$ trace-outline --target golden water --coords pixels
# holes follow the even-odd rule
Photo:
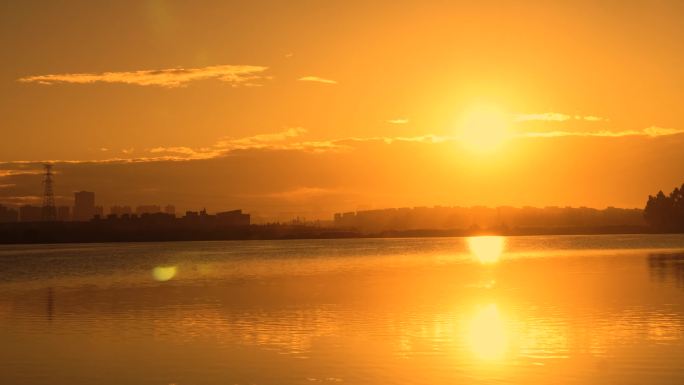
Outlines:
[[[684,384],[684,250],[684,236],[644,236],[511,237],[215,242],[0,247],[0,384],[245,384],[296,384],[329,383],[352,384]]]

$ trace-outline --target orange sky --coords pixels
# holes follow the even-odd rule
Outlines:
[[[40,192],[40,178],[33,174],[43,160],[55,161],[57,199],[66,204],[74,190],[95,190],[99,204],[175,204],[182,209],[206,206],[210,210],[241,207],[267,216],[290,215],[325,217],[336,210],[425,205],[550,205],[643,207],[647,195],[661,189],[669,191],[684,180],[682,97],[684,93],[684,2],[561,1],[557,2],[356,1],[202,2],[156,1],[86,2],[7,2],[0,4],[0,44],[3,54],[0,78],[0,203],[35,202]]]

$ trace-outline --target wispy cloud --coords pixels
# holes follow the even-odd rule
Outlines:
[[[267,78],[262,74],[269,68],[263,66],[241,65],[218,65],[198,68],[178,68],[154,70],[144,70],[119,72],[54,74],[29,76],[18,79],[19,82],[50,85],[62,83],[88,84],[95,83],[119,83],[146,86],[157,86],[171,88],[186,86],[190,82],[203,80],[214,79],[231,84],[233,86],[251,86],[258,85],[257,81]]]
[[[294,140],[307,132],[306,128],[297,127],[293,128],[288,128],[280,132],[267,134],[262,134],[239,138],[224,137],[211,146],[199,148],[181,147],[156,147],[149,150],[150,154],[162,154],[170,157],[184,160],[187,159],[209,159],[224,155],[231,151],[240,150],[296,150],[314,152],[319,152],[345,149],[345,146],[334,141],[308,141]]]
[[[537,132],[525,132],[520,134],[519,136],[528,137],[539,137],[543,138],[562,137],[621,137],[632,136],[659,137],[680,134],[684,133],[684,130],[680,129],[665,128],[654,126],[652,126],[641,130],[634,130],[612,131],[605,130],[597,131],[559,131]]]
[[[643,130],[646,135],[654,137],[659,136],[664,136],[671,135],[680,134],[684,133],[684,129],[665,128],[656,126],[651,126]]]
[[[338,84],[338,82],[334,80],[319,77],[315,76],[305,76],[298,79],[299,81],[314,82],[322,83],[327,84]]]
[[[437,135],[433,134],[410,136],[345,137],[327,140],[302,140],[302,136],[308,132],[305,128],[295,127],[278,132],[235,138],[228,137],[222,138],[210,146],[195,148],[184,146],[161,146],[135,151],[139,156],[133,157],[96,160],[44,160],[0,162],[0,178],[25,174],[42,174],[42,163],[63,163],[67,164],[90,163],[131,163],[211,159],[228,155],[231,151],[250,150],[275,151],[301,151],[313,153],[322,153],[352,151],[362,143],[383,143],[389,145],[396,143],[411,143],[434,144],[459,141],[459,136]],[[520,131],[511,135],[511,139],[518,138],[603,137],[607,138],[636,137],[653,138],[684,134],[684,129],[665,128],[652,126],[641,130],[607,131],[544,131],[540,132]],[[125,150],[130,155],[131,150]]]
[[[134,149],[123,149],[122,154],[130,156],[95,160],[74,160],[54,159],[32,160],[19,160],[0,162],[0,177],[12,176],[23,174],[43,174],[42,163],[53,163],[75,164],[84,163],[130,163],[197,160],[214,158],[226,155],[231,151],[242,150],[282,150],[303,151],[316,153],[347,150],[351,148],[339,140],[302,141],[299,137],[307,132],[305,128],[295,127],[274,133],[261,134],[238,138],[225,137],[210,146],[195,148],[184,146],[161,146],[135,151],[138,156],[130,157]],[[37,168],[31,169],[32,166],[41,166]]]
[[[548,112],[548,113],[524,114],[520,114],[515,117],[515,120],[520,122],[529,121],[565,121],[571,119],[571,116],[565,114],[559,113]]]
[[[336,140],[332,143],[359,142],[382,142],[387,144],[391,144],[397,142],[405,142],[428,143],[444,143],[442,142],[457,140],[456,136],[444,136],[429,134],[428,135],[410,136],[387,136],[365,137],[350,137]]]
[[[387,123],[394,124],[408,124],[409,122],[409,120],[404,118],[399,118],[397,119],[393,119],[387,120]]]
[[[318,196],[329,195],[338,193],[338,191],[325,188],[315,187],[300,187],[294,189],[266,194],[263,195],[264,197],[273,198],[285,199],[290,200],[305,200],[313,198]]]
[[[0,177],[4,177],[20,175],[31,175],[42,174],[44,171],[41,169],[30,169],[21,168],[17,169],[0,169]],[[0,162],[0,166],[4,165],[13,164],[40,163],[41,165],[46,162]]]
[[[214,152],[209,148],[196,150],[189,147],[179,146],[172,146],[166,147],[160,146],[158,147],[152,148],[148,151],[153,154],[157,154],[162,153],[171,154],[186,155],[190,157],[203,158],[211,157],[215,156]],[[203,154],[208,156],[200,156]]]
[[[43,197],[31,195],[26,195],[24,196],[3,196],[2,199],[3,203],[13,205],[22,205],[26,204],[37,203],[41,201]]]
[[[521,122],[532,121],[545,121],[562,122],[572,120],[586,121],[595,122],[604,121],[608,121],[608,119],[596,116],[590,115],[586,116],[576,115],[570,115],[561,113],[553,112],[547,112],[545,113],[521,114],[515,115],[515,121]]]
[[[274,143],[286,141],[286,140],[298,137],[306,133],[306,129],[299,127],[295,127],[291,128],[288,128],[283,131],[275,133],[254,135],[242,138],[223,138],[214,146],[226,149],[258,148],[265,145],[270,145]]]

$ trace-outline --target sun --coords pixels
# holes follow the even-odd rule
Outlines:
[[[468,110],[463,115],[459,127],[459,131],[458,138],[465,148],[476,153],[489,153],[499,148],[510,136],[509,128],[510,122],[506,114],[497,108],[490,106],[477,106]]]

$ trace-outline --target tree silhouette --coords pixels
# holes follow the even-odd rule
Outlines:
[[[644,212],[644,218],[650,225],[660,230],[671,231],[680,231],[684,230],[684,184],[679,188],[675,188],[667,197],[661,190],[654,196],[649,196]]]

